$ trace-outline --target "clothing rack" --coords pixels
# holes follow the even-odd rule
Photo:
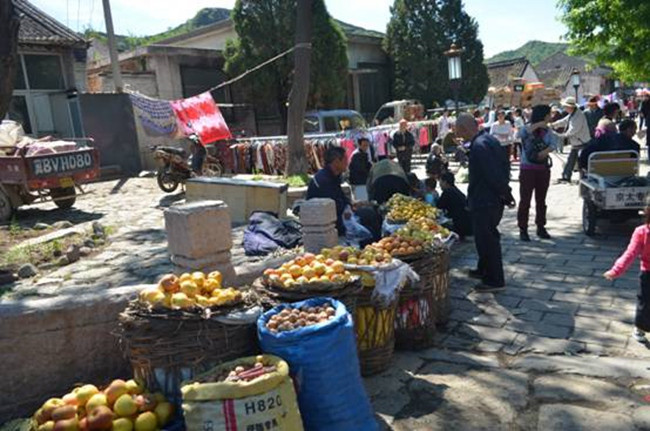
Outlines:
[[[264,136],[258,137],[236,138],[231,139],[234,141],[263,141],[276,140],[274,141],[283,140],[288,140],[287,135],[279,135],[275,136]],[[335,133],[314,134],[304,135],[305,140],[309,139],[330,138],[341,138],[344,132],[337,132]]]

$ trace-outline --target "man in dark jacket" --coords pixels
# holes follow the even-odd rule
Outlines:
[[[437,207],[446,211],[447,215],[452,219],[454,228],[452,229],[462,238],[472,235],[472,228],[470,215],[467,206],[467,198],[455,185],[455,178],[453,173],[449,172],[444,172],[440,178],[440,182],[442,193],[437,202]]]
[[[481,279],[481,283],[474,288],[478,292],[491,292],[503,290],[505,286],[505,282],[498,226],[503,215],[504,205],[514,206],[514,202],[509,185],[510,173],[510,167],[506,151],[494,137],[484,132],[479,133],[477,124],[474,118],[468,114],[460,114],[457,121],[457,134],[465,140],[470,141],[468,202],[469,210],[471,215],[478,257],[478,265],[477,269],[470,271],[470,276]]]
[[[586,148],[580,153],[579,164],[580,169],[586,171],[588,167],[589,156],[595,152],[610,151],[632,150],[640,153],[640,145],[632,138],[636,133],[637,128],[634,120],[626,119],[621,122],[619,126],[619,133],[614,134],[608,133],[603,135],[596,139],[592,139]]]
[[[365,186],[367,181],[369,172],[372,167],[368,151],[369,146],[369,142],[367,138],[363,137],[358,140],[358,148],[353,152],[349,166],[349,181],[351,185],[360,186]]]
[[[409,173],[411,170],[411,161],[415,140],[412,134],[407,129],[408,121],[402,118],[399,123],[399,130],[392,136],[391,143],[396,152],[399,163],[405,173]]]
[[[588,101],[588,109],[584,111],[586,117],[589,130],[591,137],[594,138],[594,134],[598,123],[604,114],[602,109],[598,106],[599,96],[592,96]]]

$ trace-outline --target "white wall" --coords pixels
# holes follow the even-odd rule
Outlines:
[[[539,78],[532,67],[529,64],[525,69],[523,74],[522,77],[523,78],[528,82],[539,82]]]
[[[235,39],[237,35],[233,25],[221,29],[215,30],[211,32],[191,38],[176,42],[169,43],[170,46],[192,48],[223,50],[226,48],[226,41],[229,39]]]
[[[358,69],[358,63],[386,63],[386,56],[380,45],[356,43],[354,42],[349,42],[347,51],[348,59],[348,67],[351,69]]]

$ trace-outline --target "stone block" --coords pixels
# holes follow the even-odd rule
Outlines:
[[[319,253],[323,248],[332,248],[338,244],[338,233],[335,229],[331,229],[327,232],[319,233],[315,234],[311,233],[305,233],[303,236],[303,243],[304,247],[307,252],[315,253]]]
[[[582,407],[559,404],[541,405],[539,415],[538,430],[542,431],[558,431],[599,429],[613,431],[631,431],[635,429],[633,421],[630,417],[619,413],[606,412]]]
[[[332,230],[337,228],[335,222],[324,225],[317,226],[309,225],[302,225],[302,231],[304,235],[329,233]]]
[[[315,199],[311,199],[303,202],[300,207],[300,220],[303,225],[309,225],[313,226],[328,225],[337,220],[336,207],[334,200],[326,198],[317,198]]]
[[[231,220],[228,208],[222,201],[201,201],[192,203],[170,207],[164,212],[169,252],[173,255],[194,259],[198,259],[216,254],[223,251],[228,251],[232,247]]]

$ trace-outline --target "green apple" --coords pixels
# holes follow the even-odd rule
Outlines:
[[[165,426],[169,422],[172,417],[173,413],[173,405],[168,402],[160,402],[156,407],[154,411],[158,421],[161,427]]]
[[[120,417],[126,417],[130,416],[134,414],[138,411],[138,405],[130,394],[124,394],[115,401],[113,408],[113,411]]]
[[[65,405],[62,399],[58,398],[51,398],[46,401],[43,405],[41,409],[41,417],[38,422],[43,423],[51,419],[51,415],[53,411],[57,408]],[[42,422],[41,421],[42,418]]]
[[[135,431],[155,431],[158,426],[157,419],[156,415],[152,412],[144,412],[139,415],[135,421]]]
[[[128,418],[118,418],[113,421],[112,427],[112,431],[132,431],[133,429],[133,422]]]
[[[80,387],[76,393],[77,400],[79,406],[85,406],[85,405],[91,397],[99,392],[98,388],[93,385],[89,384]]]
[[[39,425],[38,430],[39,431],[53,431],[55,423],[54,421],[48,421],[43,424]]]
[[[93,395],[88,401],[85,407],[86,411],[88,412],[92,412],[96,407],[103,406],[108,406],[108,403],[106,395],[102,393],[98,393],[98,394]]]
[[[128,392],[126,382],[120,379],[116,379],[106,388],[105,393],[109,406],[113,406],[116,400],[120,397]]]
[[[132,379],[125,382],[126,388],[127,388],[127,392],[133,395],[138,395],[143,393],[144,389],[143,385],[139,383],[136,380]]]
[[[69,405],[64,405],[53,410],[51,416],[52,420],[56,422],[63,420],[74,418],[76,417],[77,409],[75,406]]]

